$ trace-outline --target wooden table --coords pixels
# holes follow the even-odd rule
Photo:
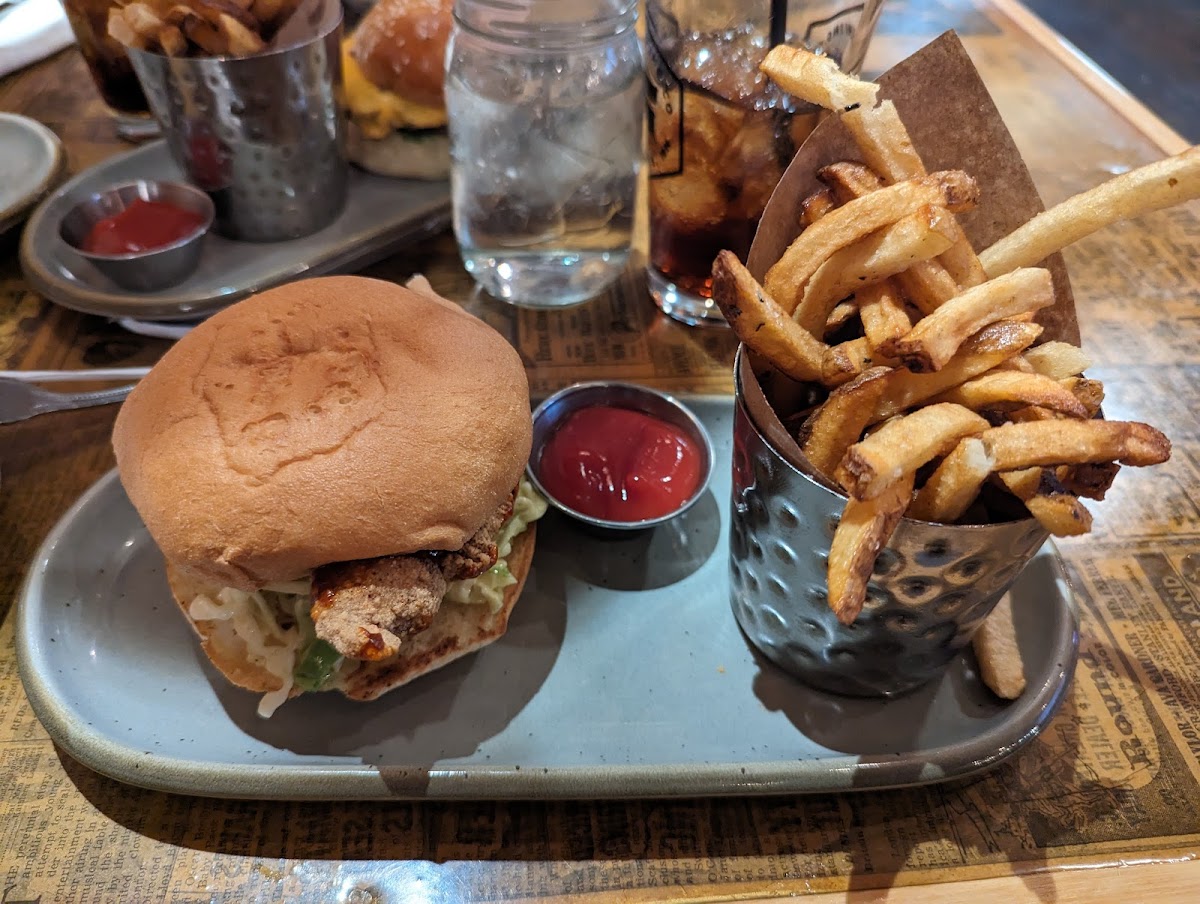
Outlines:
[[[114,408],[46,416],[0,429],[0,901],[419,901],[571,899],[614,901],[752,899],[811,893],[838,901],[1196,900],[1200,877],[1200,560],[1200,209],[1194,205],[1111,228],[1067,251],[1087,349],[1108,389],[1109,415],[1153,421],[1176,443],[1172,462],[1151,472],[1127,469],[1097,514],[1092,536],[1059,544],[1077,587],[1082,621],[1081,659],[1068,701],[1044,734],[984,778],[919,789],[796,798],[608,802],[300,804],[195,799],[129,788],[95,774],[55,748],[26,703],[14,662],[14,601],[35,549],[70,504],[114,462],[108,444]],[[1011,0],[891,2],[867,67],[879,71],[951,26],[958,30],[996,97],[1048,203],[1183,146],[1174,134]],[[556,314],[517,313],[472,296],[447,234],[406,249],[369,272],[397,280],[423,269],[439,291],[461,300],[499,327],[523,353],[536,391],[604,373],[679,390],[729,391],[733,342],[724,332],[686,329],[655,313],[635,272],[597,303]],[[12,242],[0,250],[0,359],[8,369],[150,364],[166,346],[46,302],[24,285]],[[0,81],[0,107],[47,122],[65,141],[73,172],[123,150],[74,50]]]

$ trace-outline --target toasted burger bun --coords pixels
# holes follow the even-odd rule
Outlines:
[[[502,606],[494,612],[485,604],[443,603],[432,625],[406,642],[397,656],[378,662],[364,662],[344,680],[341,690],[348,698],[364,701],[373,699],[493,642],[505,633],[512,610],[523,589],[530,569],[535,545],[536,525],[531,525],[514,539],[507,561],[509,570],[518,582],[506,588]],[[233,684],[254,692],[267,693],[278,690],[281,685],[278,677],[250,660],[245,643],[232,630],[229,621],[193,619],[188,611],[191,601],[200,595],[215,596],[221,587],[185,575],[168,563],[167,576],[173,596],[200,639],[203,651],[216,668]],[[301,689],[293,687],[289,696],[299,696]]]
[[[112,440],[123,485],[155,541],[175,570],[188,579],[247,590],[302,576],[319,565],[424,550],[458,550],[511,493],[528,461],[531,439],[528,388],[520,356],[496,331],[446,300],[377,280],[345,276],[303,280],[260,293],[217,314],[180,339],[130,394],[116,421]]]
[[[451,29],[453,0],[379,0],[366,15],[353,32],[350,51],[367,78],[381,89],[392,92],[406,101],[426,107],[444,107],[444,57]]]

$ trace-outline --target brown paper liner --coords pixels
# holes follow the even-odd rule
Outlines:
[[[983,81],[956,34],[950,30],[879,77],[880,98],[892,100],[929,172],[958,168],[976,178],[981,197],[978,208],[957,217],[976,250],[981,251],[1045,209],[1033,180]],[[759,282],[800,232],[799,212],[801,200],[822,187],[815,173],[822,166],[842,160],[862,161],[855,143],[837,116],[828,116],[809,136],[784,174],[763,213],[746,265]],[[754,355],[743,354],[738,375],[749,414],[785,459],[808,474],[814,473],[783,421],[796,411],[795,399],[803,395],[796,384]],[[1067,271],[1061,255],[1056,254],[1039,264],[1051,271],[1056,301],[1035,318],[1045,329],[1039,341],[1060,340],[1079,345],[1079,329]]]

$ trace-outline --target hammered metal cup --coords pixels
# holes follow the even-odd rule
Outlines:
[[[826,566],[831,540],[846,500],[786,461],[755,423],[744,399],[741,366],[737,366],[734,436],[730,558],[732,611],[745,634],[766,657],[808,684],[826,691],[853,696],[894,696],[913,689],[939,676],[962,648],[1049,535],[1032,519],[985,525],[944,525],[903,519],[876,562],[864,610],[852,625],[842,625],[829,607],[826,586]]]
[[[344,207],[349,175],[337,96],[340,74],[341,9],[332,3],[311,39],[288,47],[246,58],[174,58],[130,48],[129,54],[156,118],[161,125],[172,156],[191,182],[207,192],[216,206],[215,231],[229,238],[247,241],[279,241],[309,235],[329,224]]]

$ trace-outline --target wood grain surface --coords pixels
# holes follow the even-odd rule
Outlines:
[[[1125,469],[1107,501],[1095,507],[1095,533],[1060,544],[1080,603],[1081,659],[1068,699],[1046,733],[984,777],[937,786],[836,796],[657,801],[491,803],[291,803],[197,799],[130,788],[92,772],[56,748],[24,700],[14,655],[14,604],[36,549],[69,506],[113,464],[109,440],[115,409],[103,408],[45,416],[0,428],[0,901],[200,901],[758,900],[812,893],[817,901],[1191,901],[1200,896],[1200,556],[1200,209],[1194,204],[1112,227],[1066,251],[1086,347],[1108,389],[1109,416],[1154,422],[1174,440],[1175,457],[1160,470]],[[908,0],[888,4],[867,67],[879,72],[950,27],[959,30],[1049,204],[1177,148],[1177,135],[1061,47],[1012,0]],[[656,313],[636,263],[612,292],[584,306],[557,313],[520,312],[474,294],[447,232],[401,250],[367,274],[398,280],[423,271],[437,289],[497,326],[522,353],[535,392],[602,375],[678,390],[730,392],[734,343],[726,331],[687,329]],[[80,315],[36,296],[21,277],[13,235],[0,242],[0,365],[14,370],[152,364],[168,344],[131,335],[102,317]],[[62,137],[73,173],[124,150],[75,50],[70,50],[0,80],[0,108],[40,119]]]

